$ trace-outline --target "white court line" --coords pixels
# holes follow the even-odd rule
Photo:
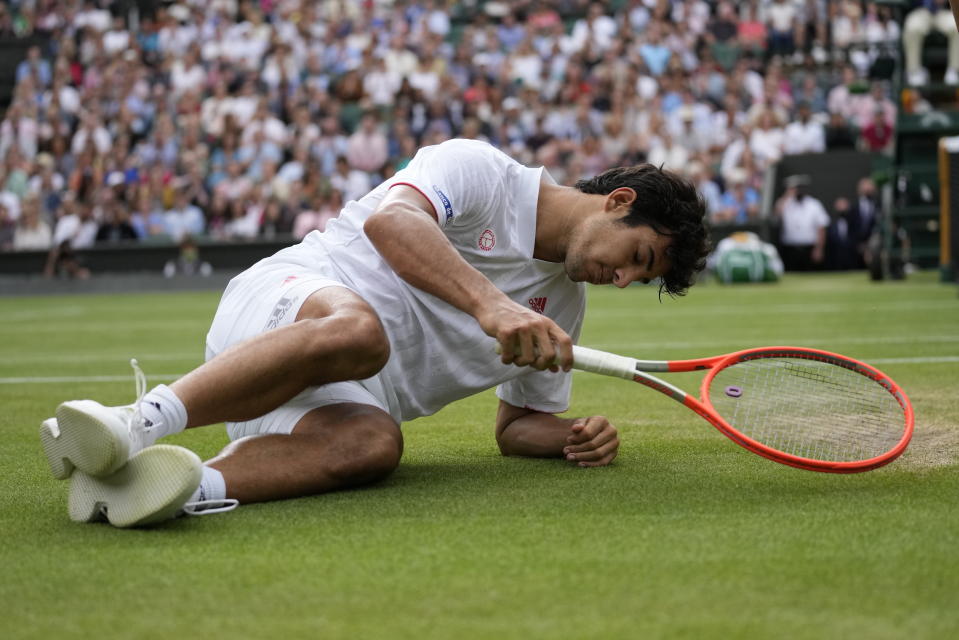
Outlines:
[[[43,377],[0,377],[0,385],[34,384],[120,382],[131,380],[131,375],[114,375],[112,376],[65,376]],[[863,361],[869,364],[934,364],[959,363],[959,356],[933,356],[929,357],[885,358],[867,359]],[[184,374],[152,374],[148,377],[152,380],[175,380]]]
[[[133,322],[115,323],[107,321],[77,322],[62,324],[41,325],[36,323],[13,326],[4,326],[1,334],[10,334],[25,333],[29,334],[44,333],[57,333],[66,335],[83,332],[91,332],[104,333],[121,329],[130,332],[141,332],[150,330],[159,331],[175,331],[189,329],[198,329],[208,327],[210,323],[210,319],[198,319],[194,320],[175,320],[152,322]]]
[[[30,356],[4,357],[2,361],[5,364],[43,363],[48,364],[56,363],[95,362],[128,362],[131,357],[135,357],[141,362],[189,360],[202,360],[203,356],[202,350],[187,352],[177,352],[158,354],[141,354],[137,353],[121,354],[48,355]]]
[[[56,318],[76,317],[84,314],[84,308],[77,306],[71,306],[69,307],[60,307],[43,310],[33,310],[31,309],[0,312],[0,320],[5,322],[33,320],[40,320]]]
[[[133,375],[114,375],[112,376],[64,376],[42,377],[8,377],[0,378],[0,385],[29,384],[77,383],[96,382],[113,382],[130,381]],[[150,374],[149,380],[175,380],[184,374]]]

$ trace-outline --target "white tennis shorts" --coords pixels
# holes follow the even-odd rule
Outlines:
[[[342,287],[352,291],[351,287],[315,271],[308,271],[300,265],[267,263],[256,265],[230,281],[223,295],[207,336],[205,357],[208,361],[230,346],[270,330],[290,324],[294,321],[303,303],[312,293],[327,287]],[[389,413],[378,376],[361,381],[339,382],[308,388],[283,405],[259,418],[243,422],[226,422],[226,429],[231,440],[258,434],[289,434],[304,415],[315,408],[346,402],[371,405]]]

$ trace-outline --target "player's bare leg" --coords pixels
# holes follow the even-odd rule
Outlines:
[[[242,422],[261,416],[280,406],[308,387],[332,382],[363,379],[376,374],[385,364],[389,356],[389,344],[378,316],[362,298],[343,287],[328,287],[315,292],[302,305],[294,323],[265,333],[233,346],[169,386],[186,407],[188,428],[222,422]]]
[[[314,409],[301,418],[292,433],[254,436],[244,438],[230,444],[216,457],[205,464],[221,472],[225,481],[227,497],[247,503],[312,495],[373,482],[388,476],[398,465],[402,451],[402,437],[399,427],[387,413],[375,407],[353,403],[342,403]]]
[[[117,471],[133,454],[153,444],[158,438],[192,427],[221,422],[242,422],[272,411],[308,387],[337,381],[368,378],[380,370],[389,357],[389,344],[378,316],[361,297],[342,287],[328,287],[314,292],[304,303],[292,324],[259,335],[233,346],[168,387],[160,384],[147,395],[145,377],[136,366],[139,397],[134,404],[123,407],[106,407],[92,400],[67,401],[57,408],[57,416],[42,423],[41,438],[55,478],[68,478],[74,468],[99,478]]]

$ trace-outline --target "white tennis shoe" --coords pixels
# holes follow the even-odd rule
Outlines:
[[[56,417],[45,420],[40,427],[40,438],[53,475],[58,479],[67,479],[75,468],[90,476],[105,476],[115,472],[126,463],[129,458],[149,444],[147,434],[148,428],[140,410],[140,404],[146,392],[146,378],[135,359],[130,363],[134,370],[137,393],[137,402],[126,406],[108,407],[91,400],[80,400],[64,402],[56,409]]]
[[[199,486],[202,478],[202,463],[195,453],[183,447],[161,444],[145,448],[132,456],[118,472],[102,477],[94,477],[78,469],[72,475],[68,501],[69,517],[76,522],[91,522],[106,521],[118,528],[136,527],[154,524],[183,515],[204,515],[231,510],[238,505],[238,501],[230,499],[214,501],[189,501]]]

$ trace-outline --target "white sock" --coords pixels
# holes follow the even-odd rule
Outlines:
[[[158,439],[165,436],[181,432],[186,428],[187,420],[187,412],[182,402],[168,386],[160,384],[145,395],[140,405],[141,413],[146,421],[148,442],[147,447]]]
[[[226,499],[226,491],[225,482],[221,472],[211,467],[204,465],[202,471],[203,475],[199,486],[187,503],[209,501],[221,501]]]

